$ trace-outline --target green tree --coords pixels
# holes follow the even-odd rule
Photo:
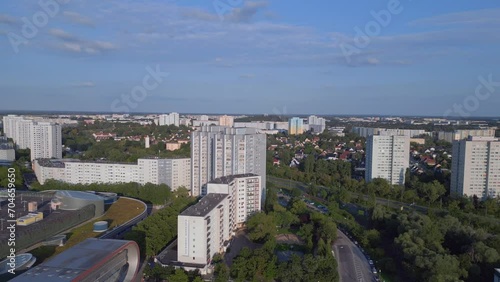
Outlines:
[[[176,269],[174,274],[169,276],[168,279],[169,282],[189,282],[188,276],[183,269]]]
[[[256,213],[248,219],[247,223],[247,227],[249,231],[249,238],[254,241],[265,241],[270,239],[274,237],[276,233],[276,223],[274,219],[274,215],[270,214],[268,215],[264,213]]]

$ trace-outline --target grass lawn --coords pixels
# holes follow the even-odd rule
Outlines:
[[[109,230],[130,220],[143,212],[144,207],[141,203],[125,198],[119,198],[115,203],[111,205],[104,215],[74,229],[73,229],[67,233],[67,241],[65,245],[60,247],[48,246],[43,246],[33,250],[31,252],[37,259],[36,265],[50,257],[56,255],[88,238],[93,238],[98,237],[104,233],[93,232],[93,223],[100,221],[107,221],[109,225]]]

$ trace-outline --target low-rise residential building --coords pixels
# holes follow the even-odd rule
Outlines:
[[[437,139],[446,141],[451,143],[454,141],[462,140],[466,139],[470,136],[481,137],[494,137],[496,129],[494,128],[489,128],[487,129],[475,129],[457,130],[448,132],[444,131],[437,132]]]
[[[0,161],[15,161],[15,152],[14,145],[10,143],[4,142],[3,143],[0,139]]]
[[[60,160],[40,159],[34,161],[32,166],[36,176],[39,183],[43,185],[46,181],[51,179],[55,180],[66,181],[66,176],[65,163]],[[69,162],[69,159],[64,160]]]
[[[52,179],[69,183],[74,184],[109,183],[129,183],[134,182],[143,185],[149,183],[157,185],[162,184],[168,185],[172,190],[176,190],[180,186],[190,189],[191,178],[190,169],[190,159],[186,158],[182,159],[171,159],[145,158],[138,160],[137,164],[131,163],[88,162],[83,162],[78,160],[62,159],[38,159],[34,161],[33,167],[38,180],[40,184],[44,184],[48,179]]]
[[[410,138],[410,143],[416,143],[420,145],[425,145],[425,138]]]
[[[93,135],[94,139],[98,142],[102,140],[114,139],[118,136],[116,134],[112,133],[106,133],[100,132],[98,133],[93,133]]]
[[[179,143],[166,143],[166,150],[171,151],[173,151],[177,150],[181,148],[181,144]]]
[[[389,135],[406,136],[410,138],[417,137],[423,135],[429,135],[430,133],[424,130],[418,129],[393,129],[381,128],[361,127],[353,127],[351,132],[366,138],[372,135],[376,135],[391,136]]]

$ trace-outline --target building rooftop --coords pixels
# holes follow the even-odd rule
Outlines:
[[[66,190],[56,191],[56,197],[61,196],[75,198],[79,199],[92,200],[103,200],[103,197],[100,196],[96,194],[86,192],[78,191]]]
[[[0,142],[0,150],[10,150],[14,149],[14,145],[11,143],[3,143],[1,140]]]
[[[44,167],[45,167],[64,168],[65,166],[64,162],[59,159],[37,159],[38,165]]]
[[[11,281],[32,281],[49,282],[75,281],[87,272],[92,271],[92,269],[104,263],[117,252],[129,245],[135,243],[130,241],[120,240],[90,238],[65,251],[44,263],[30,269],[26,272]]]
[[[195,216],[202,217],[206,216],[209,212],[219,205],[228,195],[226,194],[222,194],[212,193],[205,196],[196,204],[190,207],[183,211],[180,215],[187,216]]]
[[[251,177],[258,176],[257,174],[251,173],[247,173],[245,174],[241,174],[225,176],[223,177],[217,178],[209,182],[209,183],[218,184],[227,184],[231,183],[234,179],[238,178]]]

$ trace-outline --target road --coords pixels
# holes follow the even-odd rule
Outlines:
[[[338,265],[338,270],[340,277],[340,282],[368,282],[375,281],[375,277],[371,271],[371,267],[368,262],[368,260],[358,247],[339,229],[337,229],[337,237],[333,246],[333,248]],[[289,196],[278,192],[278,198],[287,201],[291,200]],[[312,204],[306,203],[308,208],[318,212],[325,213]]]
[[[398,209],[402,207],[406,209],[411,209],[415,210],[419,212],[426,213],[429,208],[424,206],[410,204],[389,199],[381,198],[376,197],[375,199],[377,204],[382,205],[390,206],[390,207]],[[301,189],[305,194],[305,189],[307,188],[307,184],[296,181],[274,177],[267,175],[267,181],[282,187],[289,187],[293,188],[293,187]],[[366,200],[370,200],[370,196],[359,193],[349,192],[353,198],[354,197],[359,196]],[[327,189],[327,187],[317,185],[319,186],[315,186],[322,189]]]
[[[340,277],[340,282],[370,282],[375,281],[375,277],[371,270],[371,268],[366,257],[361,251],[339,228],[337,231],[337,238],[335,241],[333,248],[338,265],[338,270]]]

